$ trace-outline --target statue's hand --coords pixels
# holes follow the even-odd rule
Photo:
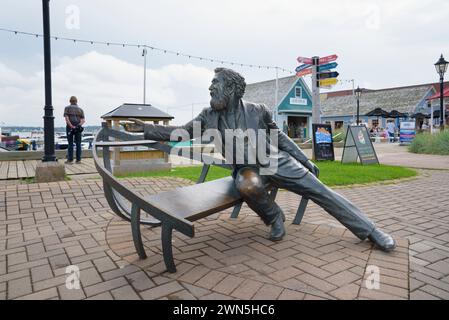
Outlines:
[[[319,169],[314,163],[309,160],[307,164],[307,169],[318,178],[319,176]]]
[[[134,124],[130,124],[129,128],[130,130],[128,131],[137,132],[143,132],[145,131],[145,127],[146,125],[144,121],[138,119],[132,118],[129,119],[129,120],[134,122]],[[126,129],[126,126],[125,127]]]

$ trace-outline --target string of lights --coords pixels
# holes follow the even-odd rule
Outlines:
[[[149,49],[153,51],[160,52],[165,54],[169,54],[207,62],[224,64],[227,65],[245,67],[263,69],[272,69],[280,71],[291,74],[294,74],[294,72],[281,67],[276,66],[272,66],[252,64],[243,63],[199,56],[157,47],[144,44],[123,43],[115,42],[111,42],[91,40],[72,38],[63,37],[55,36],[51,36],[52,40],[56,40],[69,41],[75,43],[82,43],[94,45],[116,46],[125,48],[126,47],[144,48]],[[14,34],[19,35],[32,36],[38,38],[44,36],[41,34],[21,31],[4,28],[0,28],[0,31]]]

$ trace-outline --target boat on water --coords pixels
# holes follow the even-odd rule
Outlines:
[[[0,140],[0,152],[15,151],[39,151],[44,149],[44,131],[14,131],[12,132],[3,132],[4,134]],[[68,148],[68,143],[66,134],[62,132],[55,132],[55,149],[59,150],[63,150]],[[87,133],[83,133],[82,140],[82,149],[86,150],[91,149],[94,137],[94,133],[85,132]]]

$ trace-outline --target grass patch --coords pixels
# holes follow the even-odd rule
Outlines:
[[[416,176],[417,172],[414,170],[402,167],[382,165],[375,165],[363,166],[360,164],[342,164],[339,162],[319,162],[318,165],[320,169],[320,180],[328,186],[341,186],[357,184],[362,184],[406,178]],[[202,166],[194,166],[192,167],[179,167],[167,170],[152,172],[133,173],[117,176],[120,178],[155,177],[177,177],[187,179],[196,182],[200,175]],[[228,176],[232,173],[230,171],[216,166],[212,166],[207,177],[207,181],[210,181]]]
[[[413,177],[417,175],[416,171],[412,169],[397,166],[379,165],[363,165],[355,163],[353,164],[342,164],[339,162],[332,162],[319,162],[318,166],[320,169],[320,180],[328,186],[340,186],[356,184],[362,184],[385,181]]]
[[[418,134],[413,141],[409,147],[409,151],[415,153],[422,154],[445,155],[449,155],[449,131],[440,132],[432,135],[433,134],[426,133]]]

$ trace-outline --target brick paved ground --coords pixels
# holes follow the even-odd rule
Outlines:
[[[178,234],[174,237],[174,253],[178,268],[178,274],[165,273],[160,252],[159,229],[143,229],[148,260],[139,261],[132,248],[129,225],[115,218],[107,206],[99,180],[83,180],[45,184],[20,184],[0,183],[0,299],[160,299],[219,299],[223,298],[266,299],[375,299],[380,298],[403,299],[449,299],[449,198],[447,192],[449,185],[449,171],[423,171],[419,179],[393,184],[340,189],[341,193],[356,203],[379,225],[399,238],[399,249],[393,254],[385,254],[371,248],[368,242],[361,243],[314,204],[309,207],[301,227],[289,225],[287,238],[276,245],[265,240],[268,230],[248,208],[244,207],[237,222],[229,219],[229,211],[196,223],[196,238],[188,239]],[[127,184],[144,195],[158,192],[187,184],[183,179],[132,179]],[[291,222],[299,198],[292,193],[280,192],[277,200]],[[81,290],[67,290],[65,269],[69,265],[77,265],[81,270]],[[368,266],[379,266],[381,274],[380,290],[368,290],[365,286]]]

